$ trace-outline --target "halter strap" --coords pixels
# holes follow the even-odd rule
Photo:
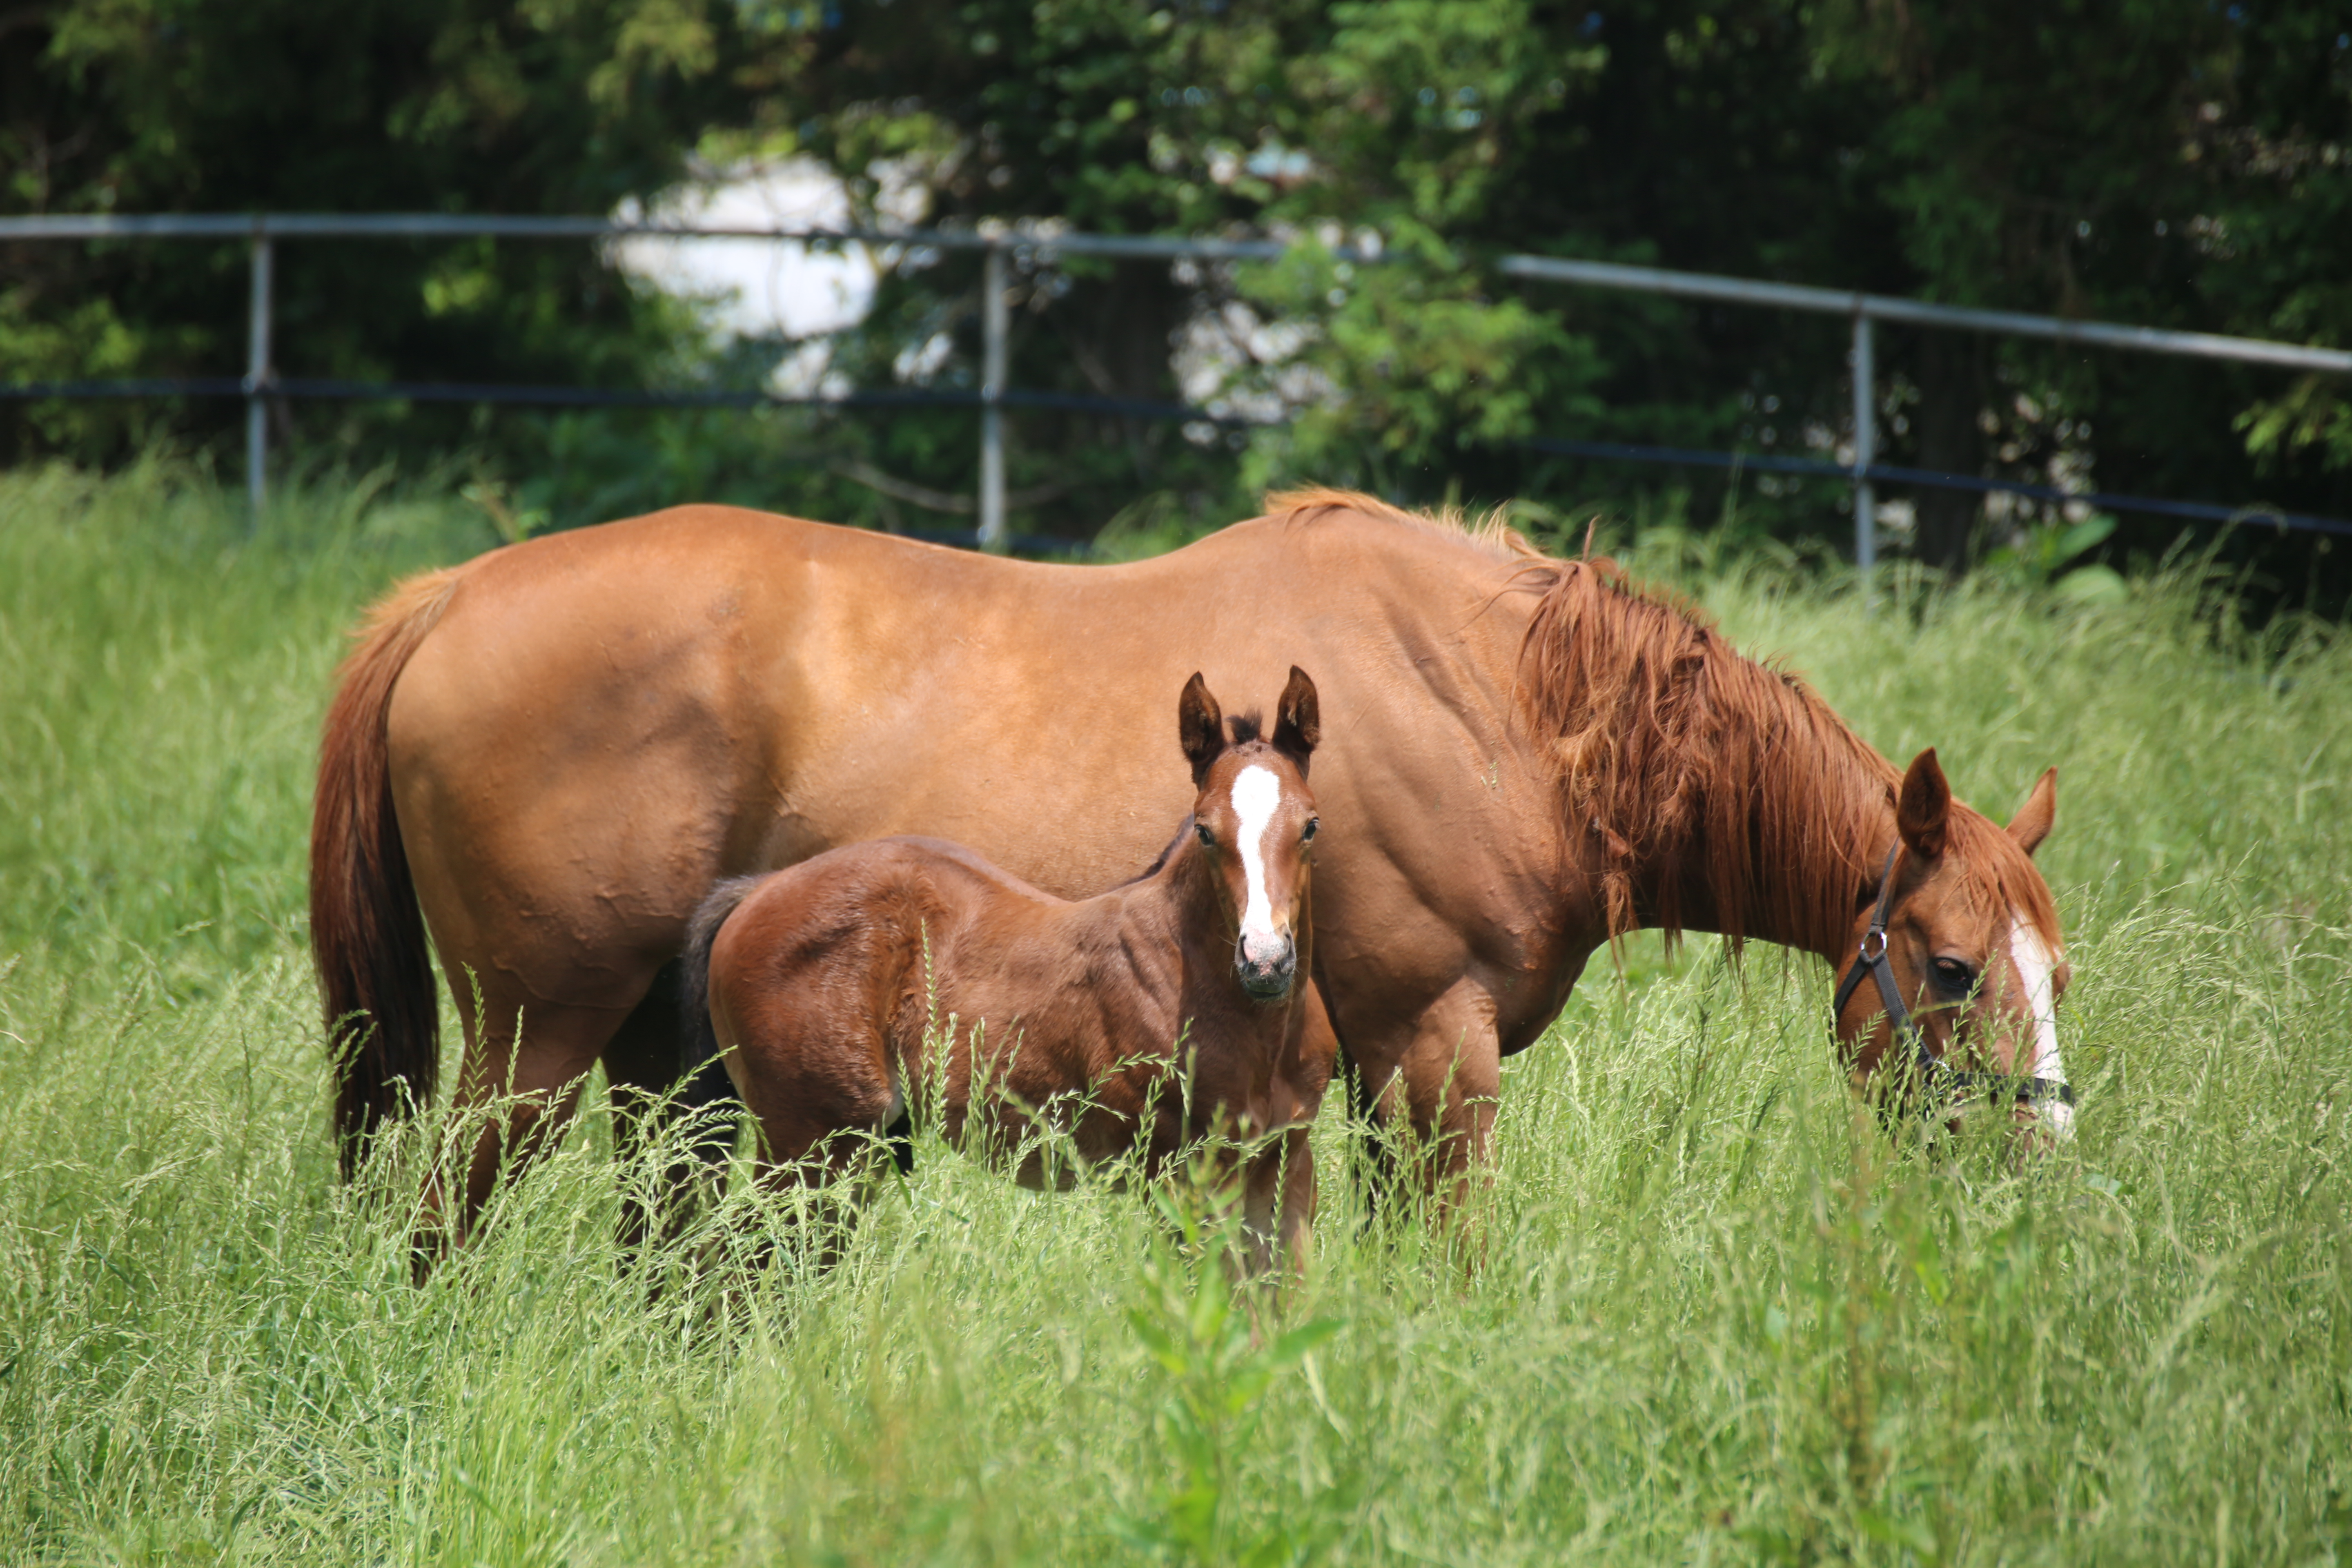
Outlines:
[[[2004,1098],[2025,1103],[2050,1099],[2072,1106],[2075,1100],[2074,1087],[2063,1080],[2034,1077],[2019,1077],[1952,1068],[1931,1051],[1926,1031],[1914,1020],[1902,997],[1887,951],[1886,929],[1894,898],[1895,870],[1902,847],[1899,842],[1890,849],[1882,874],[1882,884],[1871,921],[1859,943],[1856,958],[1841,980],[1832,1000],[1832,1030],[1866,974],[1874,981],[1894,1040],[1910,1037],[1922,1082],[1963,1095],[1979,1089],[1997,1100]]]

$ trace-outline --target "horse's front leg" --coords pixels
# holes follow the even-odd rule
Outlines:
[[[1351,1057],[1351,1100],[1359,1116],[1392,1133],[1409,1134],[1403,1154],[1435,1221],[1448,1224],[1461,1214],[1487,1176],[1499,1085],[1499,1043],[1491,997],[1472,981],[1460,982],[1397,1036],[1348,1041]],[[1396,1152],[1375,1151],[1373,1200],[1395,1170]]]

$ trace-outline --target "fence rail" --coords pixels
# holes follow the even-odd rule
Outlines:
[[[909,387],[832,394],[791,395],[765,389],[635,388],[403,381],[364,382],[325,378],[274,377],[262,391],[264,398],[329,401],[396,401],[559,407],[749,408],[761,406],[867,408],[1003,406],[1052,411],[1100,413],[1132,418],[1206,423],[1224,427],[1246,427],[1262,423],[1188,405],[1006,387],[992,398],[984,389]],[[252,395],[249,380],[238,376],[37,382],[0,384],[0,401],[138,399],[170,396],[245,398]]]
[[[1633,266],[1528,256],[1509,256],[1496,264],[1497,271],[1512,277],[1843,316],[1903,324],[2038,338],[2068,343],[2352,374],[2352,352],[2206,333],[1947,305],[1902,298]]]
[[[445,402],[551,406],[734,407],[768,406],[973,406],[982,412],[979,543],[985,549],[1007,546],[1002,410],[1024,406],[1232,426],[1254,423],[1185,405],[1024,391],[1007,386],[1004,263],[1008,252],[1048,261],[1064,255],[1120,259],[1272,260],[1288,250],[1285,240],[1087,234],[1046,225],[966,229],[874,229],[625,221],[600,217],[445,214],[66,215],[0,217],[0,242],[167,239],[246,240],[251,249],[247,369],[244,376],[42,382],[0,385],[0,400],[233,395],[247,401],[247,492],[257,512],[266,499],[268,398]],[[793,397],[762,391],[617,389],[415,382],[363,383],[277,375],[272,330],[276,241],[282,239],[425,239],[465,237],[546,239],[722,238],[983,251],[982,380],[978,390],[915,389]],[[2352,536],[2352,521],[2246,506],[2093,492],[1877,464],[1874,325],[1879,321],[2336,374],[2352,374],[2352,351],[2252,339],[1968,307],[1802,285],[1517,253],[1495,260],[1496,273],[1528,280],[1842,316],[1850,319],[1854,459],[1850,463],[1591,441],[1540,439],[1521,443],[1531,450],[1597,459],[1728,468],[1843,479],[1853,489],[1856,566],[1867,574],[1877,556],[1875,485],[1881,481],[2088,504],[2108,510],[2221,521],[2258,520],[2276,526]],[[1366,265],[1394,258],[1373,247],[1339,246],[1333,255]]]

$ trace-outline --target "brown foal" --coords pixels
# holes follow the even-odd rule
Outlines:
[[[687,959],[689,1012],[708,1011],[706,1037],[759,1124],[761,1170],[767,1180],[830,1187],[885,1137],[905,1165],[911,1108],[936,1116],[949,1142],[1010,1164],[1024,1185],[1067,1184],[1039,1147],[1040,1125],[1065,1136],[1077,1160],[1092,1164],[1137,1152],[1155,1177],[1199,1148],[1220,1181],[1238,1179],[1252,1268],[1303,1263],[1316,1194],[1308,1131],[1335,1064],[1328,1026],[1311,1027],[1309,884],[1318,811],[1305,777],[1320,727],[1315,685],[1294,666],[1268,740],[1253,716],[1227,721],[1196,672],[1180,696],[1178,727],[1198,797],[1174,841],[1143,877],[1082,902],[1056,899],[945,840],[899,836],[834,849],[772,874],[722,883],[693,917]]]

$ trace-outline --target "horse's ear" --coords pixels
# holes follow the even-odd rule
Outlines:
[[[1302,669],[1293,665],[1277,707],[1277,720],[1270,743],[1291,760],[1303,774],[1320,738],[1319,700],[1314,682]]]
[[[2009,825],[2007,832],[2029,857],[2047,837],[2054,822],[2056,769],[2053,766],[2043,773],[2032,791],[2027,801]]]
[[[1941,856],[1948,841],[1951,792],[1932,747],[1916,755],[1903,779],[1896,812],[1898,832],[1907,847],[1921,859],[1934,859]]]
[[[1196,788],[1202,784],[1211,766],[1227,747],[1222,710],[1201,673],[1195,671],[1183,689],[1179,704],[1180,740],[1192,769]]]

